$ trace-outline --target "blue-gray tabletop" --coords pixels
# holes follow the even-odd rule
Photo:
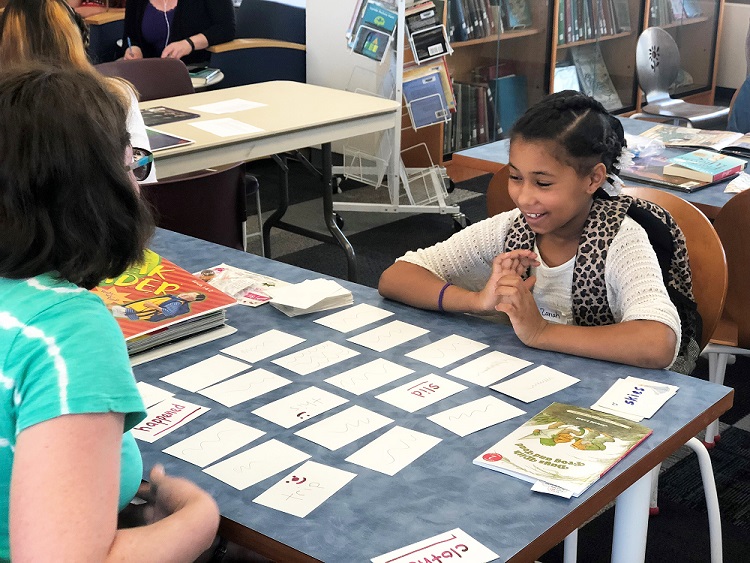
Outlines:
[[[395,313],[395,318],[430,330],[428,334],[379,354],[345,339],[378,325],[373,324],[346,335],[312,322],[330,312],[289,318],[268,304],[254,309],[237,305],[227,310],[228,323],[238,329],[235,334],[135,367],[136,378],[175,392],[177,397],[211,408],[204,415],[151,444],[140,442],[146,475],[153,463],[163,463],[168,473],[188,477],[213,494],[224,517],[318,560],[332,563],[362,561],[458,527],[500,555],[501,562],[513,558],[534,560],[679,446],[674,437],[692,423],[696,432],[716,403],[731,404],[731,389],[663,370],[648,370],[531,349],[518,341],[511,328],[474,317],[419,310],[383,299],[374,289],[338,280],[353,293],[355,303],[368,303]],[[579,498],[567,499],[531,492],[529,483],[472,464],[473,458],[555,400],[588,408],[618,377],[639,376],[680,386],[679,392],[651,419],[644,422],[654,433]],[[406,357],[405,353],[452,334],[460,334],[490,346],[466,361],[494,349],[580,378],[580,382],[549,397],[527,404],[462,380],[468,389],[411,414],[373,397],[381,392],[402,384],[401,380],[358,397],[323,381],[327,378],[380,356],[415,370],[414,376],[433,372],[444,376],[454,365],[439,369]],[[231,418],[267,432],[261,440],[275,438],[311,455],[312,460],[356,473],[357,477],[303,519],[256,504],[252,500],[287,474],[287,470],[240,492],[203,472],[198,467],[163,453],[163,449],[225,418]],[[160,381],[161,377],[216,354],[220,349],[275,328],[307,339],[294,348],[253,364],[293,380],[292,384],[231,408]],[[296,430],[357,403],[393,419],[396,424],[440,438],[442,442],[392,477],[345,461],[349,455],[389,429],[391,425],[333,452],[293,434]],[[321,276],[309,271],[159,229],[150,248],[192,272],[224,262],[291,282]],[[524,410],[527,414],[461,438],[426,419],[428,415],[492,394]],[[349,402],[312,420],[286,430],[250,412],[258,406],[313,385],[345,397]],[[360,353],[355,357],[302,378],[270,362],[275,358],[331,339]]]

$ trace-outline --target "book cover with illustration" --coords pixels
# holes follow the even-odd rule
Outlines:
[[[152,342],[163,343],[168,328],[171,335],[167,340],[172,340],[222,325],[225,320],[224,309],[236,303],[235,299],[176,265],[153,251],[145,250],[143,262],[129,268],[116,278],[105,279],[92,291],[100,297],[115,317],[124,335],[131,354],[150,347],[148,340],[153,336],[162,335]]]
[[[703,181],[714,182],[734,175],[745,169],[745,160],[708,150],[700,149],[685,154],[671,158],[669,163],[664,168],[664,174],[672,174]]]
[[[651,429],[621,417],[568,404],[553,403],[528,421],[473,460],[475,464],[534,483],[540,481],[565,489],[577,497],[641,442],[651,434]]]

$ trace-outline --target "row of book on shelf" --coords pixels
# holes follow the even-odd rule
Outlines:
[[[628,0],[559,0],[558,19],[558,34],[557,41],[559,45],[610,35],[631,31],[631,23]]]
[[[696,18],[702,16],[702,11],[698,0],[653,0],[650,4],[649,21],[649,26],[661,26],[685,19]]]
[[[449,39],[455,42],[486,38],[510,30],[522,29],[531,27],[533,23],[531,10],[527,0],[449,0],[447,14],[448,21],[447,26]]]

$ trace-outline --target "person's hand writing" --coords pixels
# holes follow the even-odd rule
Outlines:
[[[143,54],[141,48],[137,46],[130,46],[125,49],[124,58],[126,60],[139,59],[143,59]]]
[[[188,42],[184,40],[169,43],[162,52],[161,58],[173,58],[180,59],[185,56],[192,52],[192,48]]]
[[[534,347],[548,324],[541,315],[531,291],[536,281],[536,277],[532,276],[526,280],[515,274],[506,274],[500,278],[496,288],[497,301],[496,310],[507,314],[518,338],[527,346]]]
[[[210,495],[192,482],[185,479],[166,475],[164,468],[160,465],[155,465],[150,472],[150,483],[142,485],[137,496],[145,500],[146,504],[143,508],[143,519],[146,524],[157,522],[166,517],[177,512],[190,504],[201,502],[207,519],[214,517],[218,523],[219,514],[218,507]]]

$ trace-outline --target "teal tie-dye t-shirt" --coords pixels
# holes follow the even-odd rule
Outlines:
[[[121,460],[120,509],[134,497],[142,477],[142,460],[136,444],[129,430],[145,416],[145,410],[133,377],[123,336],[116,322],[98,296],[51,275],[43,275],[27,280],[0,279],[0,399],[3,405],[0,420],[0,559],[9,559],[9,504],[10,482],[17,436],[28,427],[62,415],[109,412],[124,413],[125,421]],[[54,464],[52,459],[39,462]],[[54,483],[43,485],[54,487]]]

